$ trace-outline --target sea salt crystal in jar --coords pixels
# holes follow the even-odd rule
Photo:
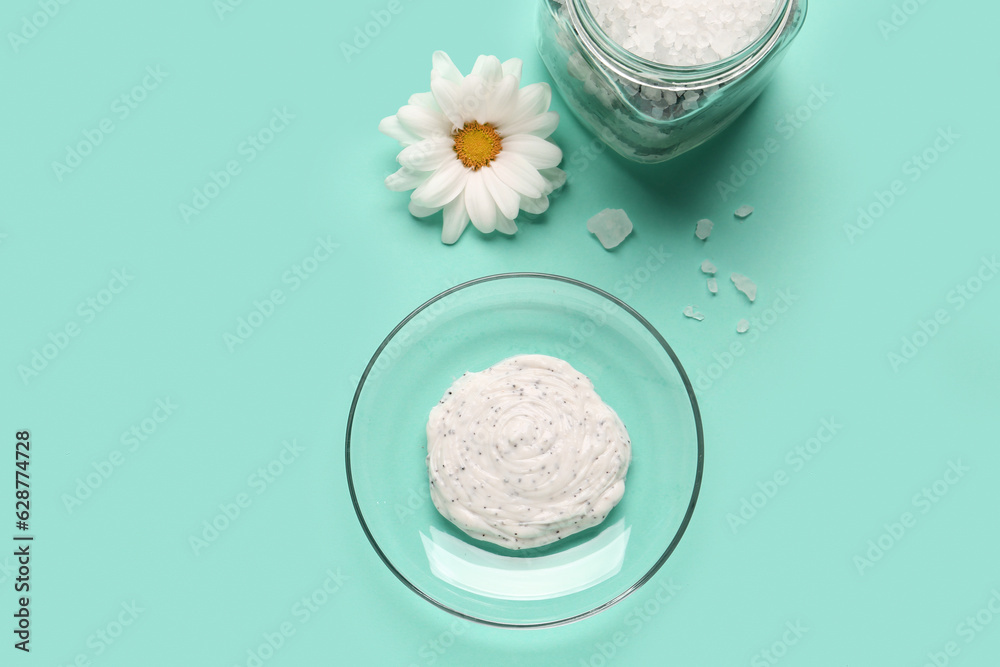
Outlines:
[[[582,122],[618,153],[637,162],[652,163],[666,161],[702,143],[732,123],[764,89],[786,49],[800,29],[805,17],[807,0],[541,0],[539,52],[563,97]]]

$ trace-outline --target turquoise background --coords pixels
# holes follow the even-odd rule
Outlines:
[[[265,665],[864,665],[993,665],[1000,654],[1000,562],[997,412],[1000,284],[989,264],[1000,250],[995,210],[998,142],[995,33],[1000,11],[995,3],[907,2],[906,23],[886,34],[892,2],[813,3],[802,32],[764,95],[722,136],[669,164],[642,168],[600,151],[558,97],[552,106],[564,116],[556,135],[571,181],[549,210],[509,238],[468,230],[453,248],[440,244],[440,221],[411,219],[404,195],[383,188],[398,149],[375,128],[414,92],[428,90],[431,52],[446,49],[465,72],[480,52],[525,59],[524,83],[549,80],[534,48],[536,2],[468,3],[402,0],[402,10],[350,63],[341,49],[387,2],[245,1],[220,14],[210,0],[159,3],[13,1],[0,10],[0,87],[5,95],[0,116],[0,420],[4,543],[13,545],[13,434],[31,430],[32,651],[13,650],[14,558],[0,555],[3,665],[248,665],[268,635],[279,646]],[[504,631],[462,622],[412,595],[378,560],[355,519],[343,467],[344,428],[357,379],[380,341],[410,310],[446,287],[485,274],[519,270],[559,273],[605,288],[638,309],[666,336],[696,383],[706,431],[706,473],[694,519],[680,546],[648,586],[597,617],[548,631]],[[606,207],[627,209],[636,232],[609,253],[586,230],[587,218]],[[723,201],[717,185],[772,137],[781,147],[735,194]],[[186,222],[178,209],[233,159],[240,171],[203,212]],[[113,131],[61,181],[51,164],[107,118]],[[277,288],[284,300],[244,343],[227,346],[227,335]],[[253,160],[241,142],[270,123],[276,110],[295,116]],[[848,228],[899,179],[905,189],[861,235]],[[958,136],[915,181],[911,163],[949,129]],[[287,274],[317,249],[319,241],[339,245],[304,281]],[[761,288],[753,306],[727,282],[732,270],[751,276]],[[190,544],[219,513],[236,513],[226,529],[197,549]],[[115,101],[143,82],[148,67],[162,71],[132,110]],[[720,294],[709,296],[698,267],[706,257],[720,267]],[[45,5],[55,14],[29,38],[10,40]],[[639,269],[661,246],[671,259],[648,278]],[[66,506],[80,484],[110,467],[84,500]],[[706,244],[693,238],[695,222],[706,216],[717,224]],[[26,374],[34,354],[58,343],[37,375]],[[814,86],[833,93],[818,109],[805,113]],[[778,123],[795,113],[811,116],[790,134]],[[743,316],[763,323],[741,338],[734,327]],[[701,324],[680,315],[689,304],[708,316]],[[746,202],[757,210],[741,224],[732,212]],[[922,345],[903,364],[904,338]],[[979,288],[970,301],[955,290]]]

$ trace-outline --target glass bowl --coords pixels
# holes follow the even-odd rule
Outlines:
[[[381,560],[407,587],[436,606],[463,618],[499,627],[548,627],[582,619],[616,604],[648,581],[676,547],[693,514],[703,471],[703,430],[693,388],[675,353],[648,321],[619,299],[597,288],[569,278],[546,274],[514,273],[479,278],[447,290],[415,309],[384,339],[367,366],[355,394],[347,424],[346,463],[349,490],[361,526]],[[514,551],[470,538],[438,513],[430,498],[426,464],[426,425],[429,413],[457,377],[519,354],[544,354],[564,359],[591,379],[599,396],[617,412],[629,431],[633,452],[622,500],[601,524],[544,547]]]

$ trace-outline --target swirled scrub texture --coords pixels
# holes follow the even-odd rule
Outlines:
[[[457,379],[430,413],[427,428],[430,495],[439,513],[472,537],[512,549],[524,549],[546,545],[601,523],[624,495],[626,473],[631,459],[631,444],[626,428],[613,409],[601,401],[590,380],[563,360],[543,355],[525,355],[509,358],[479,373],[466,373]]]

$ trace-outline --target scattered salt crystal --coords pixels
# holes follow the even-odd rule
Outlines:
[[[698,321],[702,321],[706,318],[702,313],[696,312],[694,306],[687,306],[683,312],[684,316]]]
[[[711,234],[714,224],[711,220],[707,219],[698,221],[695,235],[701,240],[707,240]]]
[[[587,224],[588,231],[595,234],[606,249],[611,249],[619,245],[633,230],[633,224],[623,209],[605,209],[590,219]]]
[[[707,286],[709,290],[712,294],[718,294],[718,286],[716,278],[712,277],[707,280]]]
[[[601,27],[612,39],[635,55],[667,65],[688,66],[711,63],[730,57],[752,43],[768,29],[779,3],[775,0],[659,0],[654,2],[631,0],[587,0],[591,12]]]
[[[755,283],[747,277],[738,273],[731,273],[731,279],[737,289],[745,294],[752,303],[756,299],[757,287]]]
[[[754,209],[748,205],[744,205],[735,211],[735,216],[741,219],[744,219],[748,217],[753,213]]]
[[[704,260],[701,266],[701,271],[706,274],[711,275],[716,275],[717,269],[713,263],[708,260]]]
[[[741,319],[737,325],[737,332],[741,334],[746,333],[750,328],[750,322],[745,319]]]

